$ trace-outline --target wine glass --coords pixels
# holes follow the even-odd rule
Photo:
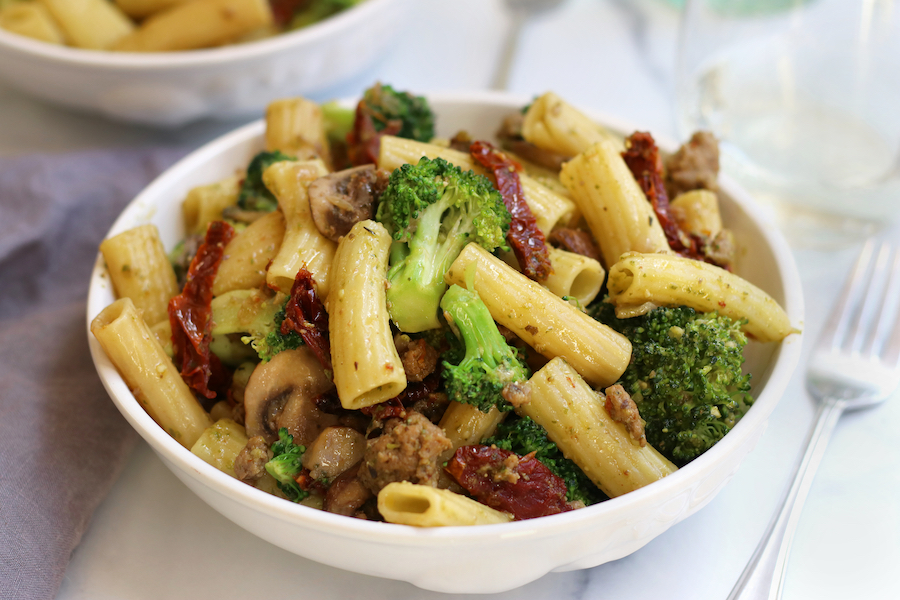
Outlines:
[[[683,138],[698,129],[710,130],[720,139],[722,168],[746,186],[773,211],[793,244],[802,247],[838,247],[859,240],[900,219],[900,0],[687,0],[683,16],[677,71],[677,122]]]

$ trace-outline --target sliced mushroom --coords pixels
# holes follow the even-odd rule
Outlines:
[[[338,417],[323,412],[317,408],[314,399],[330,389],[334,384],[322,369],[314,354],[305,346],[294,350],[287,350],[279,353],[270,362],[259,364],[253,372],[244,393],[245,423],[248,436],[263,436],[269,444],[278,439],[278,430],[284,426],[293,437],[296,444],[309,445],[323,429],[338,424]]]
[[[386,172],[376,170],[373,165],[364,165],[329,174],[314,181],[308,186],[308,193],[312,218],[319,231],[326,237],[336,242],[343,236],[347,234],[354,224],[360,221],[373,218],[377,199],[386,185],[388,176]]]
[[[310,470],[310,476],[316,480],[326,479],[330,481],[360,461],[363,457],[366,447],[366,439],[364,435],[350,427],[337,426],[324,429],[309,447],[303,456],[303,466]]]

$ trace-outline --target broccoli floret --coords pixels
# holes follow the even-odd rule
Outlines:
[[[590,308],[591,315],[630,338],[633,348],[632,359],[620,382],[638,406],[641,417],[646,421],[645,430],[648,442],[679,467],[686,464],[707,450],[726,434],[747,411],[753,402],[750,391],[750,375],[742,374],[743,350],[748,340],[740,328],[743,323],[715,313],[699,313],[688,307],[658,308],[642,316],[620,320],[615,317],[614,307],[601,301]]]
[[[391,317],[402,332],[413,333],[439,327],[438,306],[446,287],[443,276],[467,243],[476,242],[489,251],[505,245],[504,241],[510,224],[510,215],[500,195],[485,176],[462,170],[440,158],[433,160],[423,157],[417,165],[403,165],[392,173],[381,199],[376,218],[384,224],[395,240],[390,252],[390,265],[387,276],[390,283],[387,295]]]
[[[486,306],[477,294],[454,284],[445,293],[440,305],[452,327],[458,332],[465,346],[465,354],[457,365],[444,360],[442,376],[446,392],[450,400],[471,404],[483,412],[488,412],[493,405],[502,411],[508,411],[513,407],[501,397],[500,393],[507,384],[524,381],[529,377],[529,370],[519,358],[516,350],[508,344],[498,329]]]
[[[565,457],[555,444],[549,438],[545,429],[528,417],[519,417],[511,414],[505,421],[499,424],[494,435],[482,442],[487,445],[495,445],[500,448],[514,452],[523,456],[535,451],[535,458],[545,465],[556,475],[564,480],[567,487],[567,501],[581,501],[586,505],[595,504],[608,498],[593,483],[575,463]]]
[[[425,97],[414,96],[408,92],[398,91],[387,85],[376,84],[364,92],[362,100],[366,110],[371,117],[376,131],[382,131],[390,124],[400,123],[400,128],[395,136],[426,142],[430,141],[434,136],[434,115]]]
[[[249,335],[242,337],[241,341],[245,344],[249,343],[256,352],[262,362],[267,362],[280,352],[301,347],[304,343],[302,337],[294,331],[290,331],[286,335],[281,333],[281,327],[286,315],[283,304],[281,309],[276,312],[272,320],[272,328],[262,328],[258,331],[251,331]]]
[[[295,478],[303,470],[302,459],[305,450],[304,446],[294,444],[292,435],[288,433],[287,428],[279,428],[279,440],[272,444],[271,449],[274,455],[272,459],[267,462],[265,466],[266,471],[275,479],[279,488],[291,500],[298,503],[310,494],[300,488]]]
[[[277,208],[277,199],[265,186],[262,179],[263,172],[271,165],[277,162],[296,159],[277,150],[271,152],[265,151],[258,154],[253,158],[248,167],[246,176],[241,185],[237,203],[240,208],[245,210],[271,212]]]

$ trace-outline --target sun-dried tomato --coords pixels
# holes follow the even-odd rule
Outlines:
[[[190,264],[183,292],[172,298],[167,306],[171,328],[175,364],[179,366],[182,377],[191,388],[206,398],[226,397],[231,381],[231,375],[215,355],[210,352],[212,284],[227,245],[234,236],[233,226],[221,221],[214,221],[209,226],[204,240]]]
[[[313,275],[303,266],[298,272],[291,290],[290,297],[285,305],[285,317],[280,327],[281,334],[286,335],[293,331],[299,334],[305,343],[313,352],[324,369],[328,371],[332,371],[329,334],[329,320],[324,304],[317,294]]]
[[[495,177],[497,187],[511,216],[511,222],[507,239],[518,261],[523,273],[531,279],[541,282],[545,281],[552,272],[548,249],[543,232],[537,225],[536,219],[525,200],[525,196],[518,173],[523,168],[490,143],[482,141],[474,141],[470,147],[471,156],[481,165],[492,172]]]
[[[351,163],[355,166],[359,166],[367,164],[377,164],[380,150],[381,137],[388,135],[395,135],[402,130],[402,121],[398,120],[388,121],[382,131],[376,131],[371,109],[364,99],[359,101],[356,110],[353,129],[347,135],[347,153]]]
[[[636,132],[626,139],[626,149],[622,154],[623,159],[651,204],[671,249],[678,254],[689,258],[708,261],[701,249],[702,244],[698,237],[682,230],[670,213],[668,194],[664,185],[663,162],[652,135],[647,132]]]
[[[274,22],[278,27],[284,27],[288,25],[297,11],[309,3],[309,0],[269,0]]]
[[[554,474],[531,454],[521,457],[512,452],[492,446],[475,445],[460,447],[446,465],[445,469],[449,475],[477,500],[495,509],[513,514],[515,521],[566,512],[572,508],[566,501],[567,488],[563,479]]]

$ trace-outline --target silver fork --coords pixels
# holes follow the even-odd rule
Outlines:
[[[813,351],[807,373],[807,389],[819,402],[818,411],[806,443],[806,449],[794,472],[791,485],[755,552],[727,600],[780,599],[793,536],[805,500],[833,430],[844,411],[870,407],[886,400],[900,386],[900,251],[886,242],[878,243],[871,239],[866,243]]]

